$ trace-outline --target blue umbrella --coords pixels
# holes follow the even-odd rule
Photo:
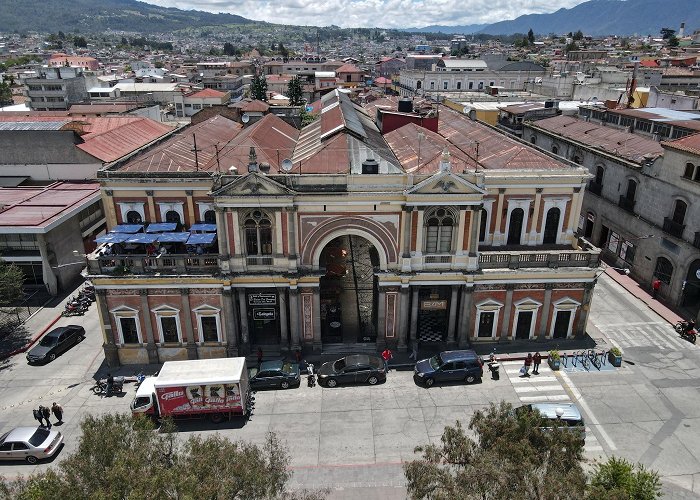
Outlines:
[[[148,225],[146,229],[146,233],[159,233],[175,231],[177,227],[177,223],[153,223]]]
[[[190,227],[190,231],[195,232],[215,232],[217,231],[216,224],[198,223],[200,224],[195,224]]]
[[[158,242],[163,243],[185,243],[190,236],[190,232],[178,232],[174,233],[163,233],[156,235]]]
[[[192,234],[187,241],[187,245],[205,244],[209,244],[213,243],[216,238],[216,234],[212,233],[200,233],[196,234]]]
[[[143,229],[143,225],[135,224],[120,224],[111,229],[110,232],[115,233],[125,233],[130,234],[137,233]]]
[[[131,236],[125,240],[125,243],[134,243],[143,244],[154,243],[158,239],[158,235],[154,234],[139,233]]]
[[[121,243],[127,240],[131,235],[120,233],[108,233],[108,234],[98,237],[95,240],[96,243]]]

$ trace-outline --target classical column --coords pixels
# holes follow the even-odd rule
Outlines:
[[[584,293],[580,312],[578,322],[574,331],[575,336],[580,339],[585,335],[592,297],[592,293],[595,285],[595,282],[584,283]]]
[[[187,212],[183,212],[185,216],[182,222],[183,225],[187,224],[189,218],[189,225],[192,225],[197,219],[194,207],[193,198],[193,190],[186,190],[185,193],[187,197],[186,202]]]
[[[460,306],[460,310],[458,328],[458,348],[466,348],[469,343],[469,333],[471,322],[471,316],[473,300],[473,294],[474,288],[471,286],[464,286],[462,289],[462,296]]]
[[[274,249],[274,256],[283,256],[283,244],[282,237],[283,239],[282,230],[282,212],[278,209],[273,213],[274,219],[275,228]]]
[[[481,223],[481,217],[483,216],[482,205],[474,206],[473,205],[470,220],[471,225],[470,230],[470,235],[468,251],[470,257],[476,257],[478,252],[479,238]]]
[[[100,322],[102,326],[104,343],[103,344],[103,349],[107,365],[111,368],[116,368],[120,366],[118,350],[115,344],[114,335],[111,324],[106,296],[107,290],[103,289],[96,289],[96,295]]]
[[[576,231],[578,226],[579,218],[582,207],[585,190],[580,187],[575,187],[573,190],[574,193],[570,201],[570,211],[568,224],[564,226],[562,230],[569,236],[573,235]],[[562,216],[564,216],[565,210]]]
[[[410,336],[410,340],[411,344],[418,341],[417,336],[418,311],[420,306],[419,301],[419,294],[420,286],[411,286],[412,295],[411,306],[411,313]]]
[[[150,308],[148,302],[148,289],[140,289],[139,291],[141,303],[141,310],[143,314],[146,333],[146,348],[150,365],[151,364],[158,364],[159,360],[157,348],[155,343]]]
[[[225,219],[226,215],[224,208],[216,206],[215,208],[217,232],[217,239],[219,248],[219,252],[222,261],[227,261],[230,254],[229,242]]]
[[[536,188],[536,193],[535,197],[532,217],[530,218],[529,225],[529,234],[528,238],[529,244],[536,244],[540,243],[538,239],[539,234],[538,221],[540,217],[541,205],[541,199],[543,188]]]
[[[418,223],[417,221],[416,238],[416,248],[415,253],[418,255],[422,255],[423,243],[424,214],[424,210],[418,210],[417,213]]]
[[[321,352],[322,348],[321,329],[320,299],[320,285],[313,288],[312,302],[313,308],[313,348],[314,352]]]
[[[290,271],[296,271],[297,265],[297,249],[296,224],[297,212],[296,207],[286,207],[287,212],[288,242],[288,251],[289,253],[288,258],[289,262],[288,266]]]
[[[231,222],[231,235],[229,235],[229,241],[232,241],[233,249],[229,253],[233,256],[240,256],[244,254],[244,251],[242,245],[242,240],[240,227],[238,215],[238,212],[234,210],[229,208],[227,211],[227,221],[230,220]]]
[[[411,245],[412,216],[414,207],[410,206],[403,206],[403,218],[404,222],[403,233],[403,258],[410,259]]]
[[[448,333],[447,338],[448,346],[455,346],[455,338],[456,320],[458,304],[458,299],[459,285],[452,285],[451,288],[450,306],[449,313]]]
[[[235,312],[235,297],[231,288],[224,288],[222,292],[222,297],[224,317],[222,321],[226,336],[227,352],[228,357],[238,357],[238,324]]]
[[[377,316],[377,340],[376,342],[378,350],[383,350],[386,346],[386,288],[380,286],[379,290]]]
[[[512,314],[512,302],[514,286],[513,284],[505,284],[506,292],[506,299],[504,307],[503,318],[502,326],[500,336],[500,340],[504,340],[509,337],[509,333],[510,321]]]
[[[409,285],[402,285],[400,292],[400,301],[399,310],[400,318],[399,322],[398,343],[397,347],[399,352],[405,352],[407,349],[407,331],[409,323],[409,317],[410,313],[409,306]]]
[[[187,337],[187,343],[186,347],[188,356],[188,359],[198,359],[197,347],[194,340],[194,334],[192,322],[190,301],[189,298],[189,289],[183,288],[179,290],[181,291],[182,308],[184,312],[185,326],[185,330]]]
[[[538,335],[539,339],[545,339],[547,335],[547,325],[550,318],[550,312],[551,304],[552,292],[554,285],[550,283],[546,283],[544,286],[545,291],[541,317],[540,320],[540,325]]]
[[[297,288],[289,288],[289,315],[290,319],[291,347],[293,351],[300,347],[300,336],[299,313],[299,292]]]
[[[240,350],[245,354],[250,352],[249,334],[248,317],[248,313],[246,299],[246,290],[243,288],[235,290],[238,296],[238,315],[240,322],[240,327],[241,339]]]
[[[149,221],[154,222],[158,220],[158,217],[154,200],[154,190],[148,190],[145,192],[148,198],[147,200],[148,214],[146,216],[146,220],[143,222],[147,222]],[[123,222],[126,223],[126,221]]]
[[[468,224],[466,214],[466,207],[459,207],[458,223],[457,232],[457,242],[455,254],[458,255],[462,255],[464,252],[466,235],[465,234],[465,226]],[[471,222],[471,215],[470,220]]]
[[[493,234],[493,238],[492,245],[499,245],[503,244],[503,233],[501,232],[503,213],[505,188],[499,188],[499,192],[498,196],[496,214],[496,222],[495,229]]]
[[[277,287],[279,302],[279,310],[280,332],[280,348],[283,350],[289,350],[288,330],[287,313],[287,297],[286,295],[287,287]]]

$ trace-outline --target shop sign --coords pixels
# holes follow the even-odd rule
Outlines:
[[[276,320],[276,310],[273,308],[253,308],[253,320]]]
[[[248,304],[253,306],[260,305],[277,305],[277,297],[276,293],[254,293],[248,295]]]
[[[421,303],[421,310],[447,310],[447,300],[423,300]]]

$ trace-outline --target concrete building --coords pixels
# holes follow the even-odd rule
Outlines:
[[[174,95],[175,115],[178,117],[190,117],[206,107],[217,106],[221,106],[227,104],[230,100],[230,93],[211,89],[204,89],[184,94]]]
[[[25,274],[25,288],[45,287],[51,295],[57,295],[60,291],[69,289],[78,280],[86,264],[84,255],[95,249],[94,237],[106,228],[99,183],[56,182],[47,186],[5,187],[0,188],[0,249],[4,261],[18,265]]]
[[[97,289],[107,362],[111,365],[237,355],[261,348],[277,354],[297,349],[320,351],[335,346],[372,351],[389,346],[403,351],[418,341],[465,348],[471,342],[570,337],[584,332],[600,252],[575,235],[584,187],[591,175],[584,169],[452,111],[442,110],[437,133],[410,122],[382,137],[371,116],[336,90],[316,104],[320,117],[299,132],[270,113],[245,129],[220,116],[185,129],[165,144],[101,171],[100,178],[111,237],[88,258],[90,275]],[[170,247],[158,253],[146,248],[154,243]]]
[[[25,95],[28,99],[27,103],[31,110],[38,111],[46,111],[67,110],[73,104],[89,101],[87,89],[96,84],[96,77],[88,76],[81,68],[63,67],[46,67],[36,72],[25,74],[21,80],[25,88]]]
[[[523,139],[588,168],[594,177],[587,186],[578,227],[578,232],[601,248],[604,255],[613,266],[630,269],[631,276],[648,289],[656,276],[662,283],[660,297],[682,309],[688,317],[698,317],[700,306],[700,276],[696,273],[700,267],[700,183],[700,133],[665,142],[572,117],[561,116],[524,124]]]

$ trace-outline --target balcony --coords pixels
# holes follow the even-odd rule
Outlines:
[[[159,274],[172,275],[208,275],[218,272],[220,267],[218,254],[191,255],[187,254],[168,254],[160,256],[152,256],[135,254],[127,255],[100,255],[96,252],[88,256],[88,270],[91,275],[110,275],[114,276],[127,275],[155,275]]]
[[[685,228],[685,224],[680,224],[665,216],[663,226],[663,231],[679,239],[682,239],[683,233]]]
[[[593,247],[586,242],[586,246],[581,244],[578,250],[537,250],[533,251],[505,249],[501,251],[485,251],[479,253],[479,265],[481,269],[493,269],[506,268],[510,269],[529,268],[585,267],[592,268],[598,267],[600,263],[600,250]]]
[[[618,206],[623,209],[631,213],[634,213],[635,200],[627,198],[626,196],[622,195],[621,195],[619,199],[619,201]]]
[[[602,184],[597,183],[593,181],[591,181],[588,186],[588,191],[593,194],[597,196],[601,196],[602,188]]]

